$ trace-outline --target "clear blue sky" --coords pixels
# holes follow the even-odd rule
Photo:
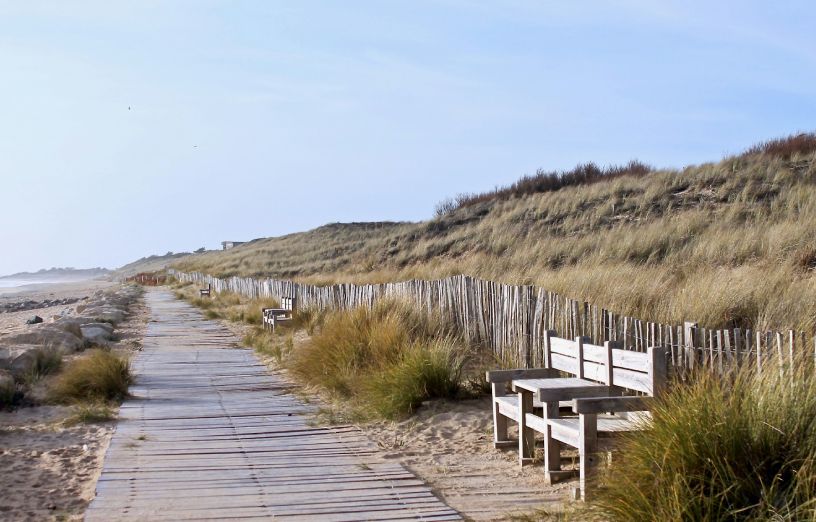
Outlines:
[[[816,2],[513,1],[509,2],[421,1],[75,1],[0,0],[0,245],[0,274],[52,266],[117,266],[147,254],[215,247],[224,239],[240,240],[299,231],[336,221],[419,220],[431,216],[435,202],[460,192],[486,190],[542,168],[568,168],[579,162],[618,163],[637,158],[658,166],[677,166],[717,159],[762,139],[816,128]]]

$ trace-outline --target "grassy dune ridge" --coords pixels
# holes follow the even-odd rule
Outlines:
[[[530,181],[485,195],[471,195],[445,207],[434,219],[418,223],[331,224],[308,232],[254,241],[226,252],[214,252],[180,259],[173,267],[183,271],[199,271],[222,277],[232,275],[285,278],[316,284],[336,282],[380,282],[416,278],[438,278],[461,273],[507,283],[532,284],[624,314],[651,321],[674,322],[694,320],[707,327],[814,330],[816,319],[811,312],[816,305],[816,234],[816,136],[804,135],[761,144],[740,155],[680,170],[638,170],[630,175],[617,169],[609,179],[596,175],[587,185],[578,175],[573,185],[537,189]]]

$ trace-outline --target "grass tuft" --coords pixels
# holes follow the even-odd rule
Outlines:
[[[65,369],[51,384],[51,398],[58,402],[89,401],[118,401],[127,396],[128,388],[133,381],[128,360],[109,351],[94,349],[69,363]]]
[[[624,458],[610,468],[598,502],[606,520],[617,521],[662,520],[670,521],[693,520],[709,521],[728,520],[813,520],[816,515],[816,381],[811,362],[801,370],[783,374],[768,365],[761,375],[751,369],[740,370],[728,379],[700,375],[690,386],[677,388],[669,394],[654,411],[649,430],[632,434],[620,450]]]
[[[6,379],[0,380],[0,410],[6,409],[10,409],[17,405],[22,397],[22,394],[18,386],[14,380],[10,378]]]
[[[405,304],[394,301],[381,301],[371,309],[362,307],[349,311],[328,312],[310,340],[293,353],[287,364],[295,374],[308,383],[325,389],[346,399],[352,399],[362,412],[372,411],[383,417],[394,418],[410,414],[422,401],[434,398],[453,397],[459,392],[459,383],[466,352],[451,326],[439,317],[423,314]]]
[[[66,425],[89,424],[113,421],[116,417],[116,411],[115,406],[107,402],[99,401],[91,401],[87,402],[81,402],[74,405],[72,409],[72,414],[66,421]]]
[[[62,367],[62,356],[58,351],[50,348],[38,348],[31,351],[33,358],[31,366],[20,379],[29,386],[34,384],[46,376],[57,372]]]

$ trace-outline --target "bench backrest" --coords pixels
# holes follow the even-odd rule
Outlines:
[[[605,342],[603,346],[590,344],[588,339],[579,337],[572,341],[554,336],[555,332],[547,331],[544,340],[544,367],[572,374],[578,377],[648,394],[655,397],[663,391],[667,378],[667,361],[664,348],[656,347],[648,348],[647,352],[636,352],[619,348],[616,342]]]

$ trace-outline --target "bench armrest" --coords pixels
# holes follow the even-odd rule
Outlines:
[[[289,310],[282,308],[262,308],[262,314],[272,313],[275,314],[281,314],[289,312]]]
[[[653,397],[647,397],[627,396],[625,397],[604,397],[580,399],[574,399],[572,408],[575,413],[582,414],[587,414],[609,412],[622,412],[643,411],[650,410],[654,399]]]
[[[538,368],[536,369],[522,369],[500,370],[495,370],[486,372],[486,381],[490,383],[497,383],[508,382],[516,379],[529,378],[550,378],[559,376],[559,371],[549,368]]]

